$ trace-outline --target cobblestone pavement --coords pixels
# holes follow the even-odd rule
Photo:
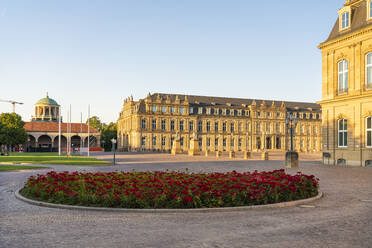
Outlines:
[[[310,161],[318,157],[313,155],[304,155],[300,165],[300,171],[309,174],[313,174],[320,178],[321,191],[325,192],[325,197],[310,204],[314,207],[293,207],[273,209],[249,210],[245,212],[211,213],[153,214],[98,212],[56,209],[34,206],[15,199],[13,192],[19,189],[30,175],[48,172],[46,170],[0,173],[0,247],[202,247],[346,247],[372,247],[372,168],[356,168],[324,166],[317,161]],[[103,167],[69,166],[53,166],[54,170],[60,171],[69,170],[105,171],[120,170],[183,170],[187,168],[193,171],[236,171],[269,170],[283,168],[284,161],[277,160],[265,161],[253,160],[245,161],[238,158],[234,160],[199,157],[191,158],[182,155],[177,157],[163,154],[119,154],[117,158],[120,165]],[[100,158],[111,159],[111,155],[98,155]],[[296,173],[296,170],[286,170],[290,173]],[[278,159],[283,156],[276,155]]]

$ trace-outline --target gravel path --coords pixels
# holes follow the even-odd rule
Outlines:
[[[14,192],[21,187],[30,175],[48,172],[44,170],[0,173],[0,247],[201,247],[350,247],[372,247],[372,168],[354,168],[323,166],[317,161],[310,161],[314,156],[309,156],[300,163],[302,173],[315,175],[320,178],[321,190],[326,194],[324,198],[311,204],[313,207],[294,207],[275,209],[252,210],[245,212],[168,214],[108,213],[55,209],[33,206],[15,199]],[[99,171],[126,170],[162,170],[166,169],[181,170],[189,169],[193,171],[236,171],[269,170],[283,168],[284,162],[279,160],[269,161],[250,161],[207,158],[190,158],[186,156],[174,157],[162,154],[127,154],[118,156],[119,165],[106,167],[68,166],[53,166],[55,171],[74,170]],[[110,155],[99,155],[105,159],[111,159]],[[286,170],[290,173],[296,173],[296,170]]]

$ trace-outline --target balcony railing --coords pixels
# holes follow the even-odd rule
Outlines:
[[[343,95],[348,93],[348,88],[344,88],[342,89],[338,89],[338,95]]]

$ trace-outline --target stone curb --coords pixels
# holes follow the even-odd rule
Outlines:
[[[256,209],[265,209],[278,208],[289,207],[307,204],[311,202],[315,201],[323,197],[323,193],[319,192],[317,196],[310,198],[301,200],[264,205],[248,206],[237,207],[215,208],[209,208],[187,209],[135,209],[113,208],[93,207],[89,207],[59,204],[49,203],[33,200],[26,198],[19,193],[20,189],[15,192],[15,197],[20,200],[33,205],[45,207],[64,209],[74,210],[89,211],[114,212],[127,213],[203,213],[226,212],[231,212],[244,211]]]

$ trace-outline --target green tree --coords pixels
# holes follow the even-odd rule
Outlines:
[[[0,116],[0,145],[5,145],[13,147],[21,144],[25,144],[27,141],[28,136],[25,130],[24,129],[25,122],[23,122],[21,116],[15,113],[2,113]]]
[[[93,116],[89,118],[86,122],[87,125],[89,120],[89,125],[94,128],[100,131],[102,131],[103,125],[104,125],[99,118],[100,117],[94,116]]]
[[[112,147],[112,142],[110,141],[114,138],[117,139],[117,124],[112,122],[107,125],[105,124],[102,125],[101,138],[104,148],[105,151],[111,151]]]

